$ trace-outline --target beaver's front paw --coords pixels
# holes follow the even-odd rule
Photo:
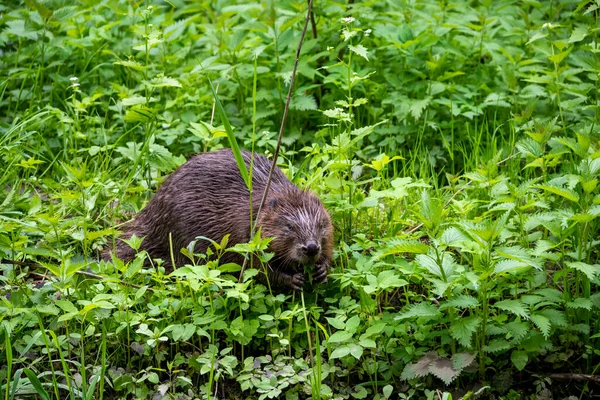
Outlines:
[[[286,281],[287,286],[295,290],[302,291],[302,288],[305,282],[305,275],[302,273],[296,273],[288,277],[290,278]]]
[[[315,265],[315,269],[313,274],[313,278],[314,282],[321,284],[326,283],[328,279],[327,280],[327,275],[329,267],[330,266],[326,263],[319,263]]]

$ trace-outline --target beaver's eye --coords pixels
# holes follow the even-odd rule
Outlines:
[[[319,223],[319,228],[324,230],[327,226],[327,221],[324,220]]]
[[[292,223],[288,222],[284,222],[286,223],[284,225],[286,229],[290,231],[293,230],[293,226]]]

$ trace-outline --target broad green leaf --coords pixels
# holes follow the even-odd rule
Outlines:
[[[511,353],[511,360],[513,364],[520,371],[522,371],[525,367],[528,361],[528,356],[526,352],[524,351],[518,351],[516,350]]]
[[[351,348],[348,346],[342,346],[335,349],[334,350],[331,355],[331,359],[342,358],[350,354]]]
[[[345,331],[337,331],[330,336],[328,340],[329,343],[335,343],[344,342],[352,338],[352,333]]]

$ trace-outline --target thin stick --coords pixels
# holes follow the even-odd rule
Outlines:
[[[273,172],[276,166],[286,120],[293,92],[294,83],[303,42],[309,24],[312,8],[313,0],[308,0],[308,7],[304,26],[301,35],[297,50],[289,87],[279,132],[276,147],[273,155],[273,159],[266,184],[257,213],[256,214],[252,228],[253,235],[256,229],[260,214],[264,206],[270,187]],[[245,257],[239,277],[239,283],[241,281],[245,267],[247,263],[247,259]]]
[[[270,187],[273,172],[276,166],[286,120],[293,91],[293,88],[303,42],[308,26],[312,9],[313,0],[309,0],[307,13],[303,30],[301,34],[300,41],[297,49],[296,56],[285,106],[280,127],[279,133],[271,167],[269,173],[266,185],[256,217],[254,224],[254,230],[256,229],[256,225],[261,211],[264,206]]]

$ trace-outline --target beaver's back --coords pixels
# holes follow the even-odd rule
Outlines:
[[[140,250],[146,250],[154,258],[161,258],[170,266],[169,234],[171,234],[175,263],[180,266],[189,261],[179,252],[198,236],[203,236],[219,242],[225,234],[230,234],[229,244],[248,242],[250,238],[250,194],[242,178],[231,149],[224,149],[217,151],[198,154],[181,166],[166,179],[156,194],[146,206],[127,227],[124,237],[128,238],[133,234],[144,238]],[[253,186],[253,218],[255,218],[265,187],[272,161],[263,156],[254,154],[252,178]],[[291,183],[279,168],[274,168],[269,195],[275,195],[279,193],[302,192]],[[120,241],[117,245],[117,255],[126,261],[133,258],[133,251],[125,244]],[[241,256],[227,251],[221,261],[226,262],[241,262]],[[210,245],[210,241],[199,239],[195,248],[195,252],[205,252]],[[249,171],[250,169],[251,153],[243,151],[243,157]]]

